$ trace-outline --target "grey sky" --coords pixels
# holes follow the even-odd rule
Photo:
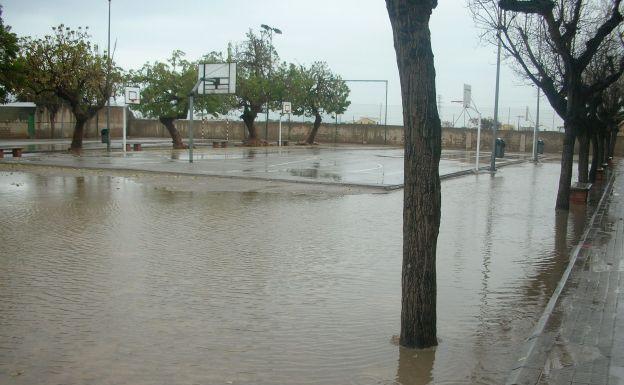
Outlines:
[[[389,123],[400,122],[400,88],[390,25],[384,0],[318,0],[314,1],[254,0],[112,0],[111,39],[117,41],[116,62],[124,68],[138,68],[146,61],[165,60],[174,48],[185,51],[189,59],[195,59],[209,51],[226,51],[228,42],[240,42],[249,28],[258,29],[261,23],[281,28],[283,35],[275,35],[274,44],[282,60],[303,63],[322,60],[345,79],[389,79]],[[495,48],[482,45],[464,0],[440,0],[438,8],[433,13],[431,27],[437,74],[437,89],[442,98],[442,120],[451,120],[461,112],[460,106],[450,102],[461,98],[464,83],[471,84],[475,103],[485,116],[493,115],[495,69]],[[108,2],[104,0],[4,0],[4,20],[19,35],[41,36],[49,32],[51,26],[63,23],[72,27],[88,25],[95,41],[105,48],[106,43]],[[524,115],[527,105],[533,117],[535,108],[535,88],[527,85],[504,65],[502,70],[501,91],[501,122],[516,124],[518,115]],[[383,86],[351,83],[354,111],[345,114],[379,116],[378,105],[383,102]],[[552,125],[552,111],[543,98],[541,123],[549,129]]]

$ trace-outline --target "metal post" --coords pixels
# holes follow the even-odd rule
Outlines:
[[[537,146],[537,136],[539,131],[540,111],[540,89],[541,88],[537,87],[537,98],[536,117],[536,121],[534,129],[533,140],[533,161],[536,162],[538,161]]]
[[[384,128],[385,129],[384,134],[384,144],[387,144],[387,125],[388,105],[388,80],[385,80],[385,105]]]
[[[111,9],[111,0],[108,0],[108,38],[107,59],[108,63],[107,64],[107,82],[106,80],[107,87],[106,91],[108,100],[107,101],[107,105],[106,126],[108,131],[107,144],[107,151],[110,152],[111,150],[111,142],[110,137],[111,139],[110,122],[110,99],[111,95],[108,93],[110,85],[110,72],[111,68],[110,55],[110,31]]]
[[[478,125],[477,134],[476,155],[476,163],[475,172],[479,173],[479,169],[480,149],[480,144],[481,130],[482,118],[481,113],[478,113]]]
[[[193,93],[191,93],[189,97],[189,109],[190,113],[189,118],[189,163],[193,163],[193,118],[194,110],[193,112],[194,106],[193,107],[194,98]]]
[[[126,113],[127,107],[124,101],[123,112],[123,132],[122,143],[123,151],[125,154],[126,150],[126,142],[127,128],[127,124]]]
[[[269,112],[270,90],[271,73],[272,61],[272,30],[269,30],[269,37],[270,45],[269,60],[268,81],[269,85],[268,86],[269,88],[267,92],[266,110],[265,133],[265,141],[269,142],[268,141],[268,132]]]
[[[499,97],[500,75],[501,53],[501,12],[499,9],[499,22],[497,34],[498,43],[497,48],[497,57],[496,74],[495,95],[494,118],[493,126],[492,131],[492,149],[490,167],[491,172],[496,172],[496,159],[495,155],[496,143],[496,137],[497,127],[499,123],[498,121]]]
[[[280,114],[279,119],[279,125],[278,142],[278,146],[281,147],[282,145],[282,114]]]

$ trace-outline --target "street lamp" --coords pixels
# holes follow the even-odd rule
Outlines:
[[[111,150],[111,146],[110,115],[110,94],[108,94],[109,89],[110,85],[110,72],[111,68],[110,49],[110,31],[111,9],[111,0],[108,0],[108,31],[107,54],[107,64],[106,87],[106,91],[108,99],[107,104],[106,127],[108,135],[107,138],[107,151],[110,152]]]
[[[261,24],[261,28],[263,29],[268,33],[270,46],[269,47],[270,51],[269,52],[269,63],[268,82],[270,83],[271,78],[272,62],[272,39],[273,33],[282,34],[281,30],[277,28],[269,26],[265,24]],[[266,113],[265,130],[265,140],[268,141],[268,130],[269,112],[270,90],[270,85],[267,91]]]

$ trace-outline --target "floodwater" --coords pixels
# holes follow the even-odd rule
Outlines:
[[[559,165],[547,164],[506,167],[495,175],[473,175],[443,182],[443,212],[438,254],[438,325],[440,346],[422,351],[403,349],[392,343],[392,336],[399,333],[402,192],[354,195],[233,192],[220,193],[172,191],[124,178],[97,176],[46,176],[23,173],[0,173],[0,246],[0,384],[498,384],[503,382],[516,357],[517,349],[532,330],[562,273],[570,244],[581,235],[586,213],[582,210],[556,217],[553,209]]]

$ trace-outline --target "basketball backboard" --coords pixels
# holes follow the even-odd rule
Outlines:
[[[128,104],[140,104],[140,88],[138,87],[126,87],[125,90],[125,103]]]
[[[234,94],[236,91],[236,63],[222,63],[216,64],[200,63],[198,70],[198,79],[204,79],[200,84],[197,90],[198,94]]]

